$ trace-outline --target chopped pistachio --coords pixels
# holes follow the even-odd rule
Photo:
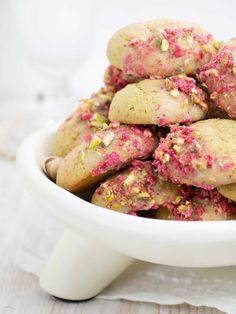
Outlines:
[[[156,37],[156,38],[153,39],[153,43],[156,48],[159,48],[161,45],[161,39]]]
[[[146,198],[150,197],[150,194],[146,192],[142,192],[138,194],[137,197],[140,198]]]
[[[103,126],[103,124],[107,122],[106,118],[102,115],[98,113],[95,113],[92,118],[91,121],[91,125],[98,128],[102,128]]]
[[[169,50],[169,44],[167,40],[165,39],[163,39],[161,43],[161,51],[166,52]]]
[[[110,207],[113,209],[119,209],[120,208],[120,204],[119,203],[115,203]]]
[[[206,162],[200,161],[199,160],[196,164],[197,168],[201,170],[205,170],[207,167]]]
[[[236,75],[236,64],[234,64],[233,69],[234,70],[232,70],[234,75]]]
[[[194,133],[196,136],[200,136],[202,134],[198,131],[194,131]]]
[[[216,182],[216,179],[212,177],[209,177],[209,180],[213,182]]]
[[[200,85],[203,90],[207,92],[208,90],[208,88],[206,84],[205,83],[201,83]]]
[[[172,97],[177,98],[179,97],[180,93],[177,89],[173,89],[169,92]]]
[[[181,151],[181,147],[175,144],[173,147],[174,151],[178,153]]]
[[[175,204],[181,203],[179,202],[184,198],[181,196],[177,196],[175,200]]]
[[[209,52],[209,49],[207,45],[202,45],[202,50],[205,52]]]
[[[105,136],[102,141],[103,143],[106,147],[110,145],[110,144],[114,138],[114,133],[110,131],[109,131]]]
[[[219,41],[214,41],[213,44],[214,48],[218,50],[218,48],[219,50],[221,46],[221,42]]]
[[[168,90],[171,89],[172,89],[173,85],[172,81],[170,79],[166,78],[165,81],[165,86]]]
[[[165,162],[169,162],[170,159],[170,155],[167,153],[165,153],[163,157],[164,164]]]
[[[93,137],[91,141],[88,148],[89,150],[93,150],[95,148],[101,143],[101,139],[97,136],[96,135],[94,136]]]
[[[94,100],[90,98],[91,99],[85,99],[84,101],[90,105],[93,105],[94,104]]]
[[[112,100],[112,99],[111,95],[106,94],[102,94],[98,96],[100,97],[99,98],[104,101],[107,102]]]
[[[200,101],[199,96],[198,98],[195,94],[193,98],[195,104],[200,104]]]
[[[107,197],[105,197],[108,202],[111,202],[114,198],[114,196],[112,192],[107,195],[105,196]]]
[[[184,205],[180,205],[177,207],[178,211],[182,212],[187,210],[188,208],[188,206]]]
[[[139,193],[140,192],[140,188],[138,187],[134,187],[130,190],[130,194],[133,195],[135,195]]]
[[[128,175],[124,182],[124,186],[126,187],[130,185],[135,181],[136,177],[134,175],[130,174],[131,175]]]
[[[177,138],[176,141],[176,143],[181,145],[184,144],[184,139],[182,138]]]

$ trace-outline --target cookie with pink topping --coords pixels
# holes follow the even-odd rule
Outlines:
[[[202,67],[200,72],[198,76],[199,81],[200,81],[206,85],[210,94],[210,98],[213,100],[216,105],[227,112],[229,116],[236,118],[236,43],[234,38],[229,43],[224,46],[210,61],[210,62]]]
[[[232,184],[225,185],[217,187],[218,192],[225,197],[235,202],[236,202],[236,183],[232,183]]]
[[[157,136],[152,133],[148,128],[133,126],[123,126],[118,123],[113,123],[107,128],[87,137],[82,143],[74,148],[63,160],[60,164],[57,174],[56,183],[67,190],[74,192],[84,190],[94,184],[101,181],[104,178],[123,167],[127,166],[133,159],[144,159],[151,155],[156,147],[158,142]]]
[[[182,73],[194,75],[201,66],[209,62],[212,56],[216,51],[219,46],[208,32],[197,25],[193,23],[176,20],[161,19],[142,23],[133,24],[121,29],[113,35],[108,45],[107,54],[111,64],[117,68],[121,69],[125,73],[144,78],[148,78],[153,76],[168,77]]]
[[[62,123],[56,132],[53,140],[52,151],[53,155],[57,156],[64,157],[77,145],[84,140],[85,137],[101,129],[109,123],[107,118],[109,106],[113,96],[113,93],[109,92],[105,89],[101,88],[98,92],[93,94],[91,98],[82,100],[75,111]]]
[[[118,121],[122,123],[133,124],[152,124],[160,126],[167,126],[181,123],[190,124],[191,122],[200,120],[205,118],[207,111],[207,106],[204,93],[201,89],[197,87],[196,82],[193,78],[188,77],[184,75],[180,75],[164,79],[155,80],[145,79],[136,84],[130,84],[115,94],[109,109],[109,119],[112,121]]]
[[[155,218],[159,219],[174,220],[197,221],[229,220],[236,219],[236,205],[218,193],[216,189],[210,191],[202,189],[189,187],[187,194],[189,194],[179,202],[181,203],[168,208],[161,207],[156,213]]]
[[[104,76],[104,83],[106,87],[107,90],[112,92],[113,93],[114,93],[120,90],[130,83],[132,83],[137,82],[141,80],[139,77],[135,77],[135,76],[124,73],[122,70],[117,68],[112,65],[110,65],[106,70]]]
[[[181,191],[181,187],[163,179],[156,170],[151,161],[145,161],[135,160],[129,168],[118,173],[111,177],[99,186],[92,197],[92,203],[101,207],[108,208],[124,213],[136,215],[138,210],[139,211],[157,210],[160,206],[173,206],[179,204],[182,199]]]
[[[155,161],[154,163],[158,170],[165,178],[170,180],[175,183],[179,183],[201,187],[207,189],[212,189],[215,187],[232,183],[236,183],[236,121],[221,119],[210,119],[197,122],[189,126],[180,126],[172,127],[170,132],[165,139],[163,139],[154,154]]]

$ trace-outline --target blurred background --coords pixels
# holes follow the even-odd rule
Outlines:
[[[108,40],[116,30],[130,23],[165,17],[194,21],[206,28],[218,39],[223,40],[236,36],[236,25],[235,20],[236,4],[234,0],[195,1],[187,0],[148,0],[144,1],[132,0],[103,0],[97,1],[85,0],[0,0],[0,154],[10,157],[14,156],[17,145],[27,134],[44,124],[49,119],[60,119],[74,109],[79,99],[85,97],[89,97],[91,93],[101,87],[104,70],[108,63],[106,56],[106,48]]]

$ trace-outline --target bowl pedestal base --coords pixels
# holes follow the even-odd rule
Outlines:
[[[128,267],[134,260],[133,258],[126,256],[103,244],[99,243],[79,237],[78,234],[69,230],[63,234],[49,260],[40,278],[40,286],[47,292],[56,297],[68,300],[84,300],[89,299],[97,295]]]

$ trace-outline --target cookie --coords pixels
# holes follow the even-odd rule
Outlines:
[[[157,172],[151,161],[145,161],[135,160],[129,168],[114,175],[99,186],[92,197],[92,203],[101,207],[112,209],[119,212],[136,215],[138,211],[146,211],[156,209],[162,206],[170,204],[177,204],[181,201],[182,197],[180,193],[180,186],[176,185],[169,181],[164,180]]]
[[[187,124],[205,118],[207,111],[207,105],[205,102],[205,97],[203,91],[196,86],[196,82],[195,80],[184,75],[179,75],[167,79],[153,80],[147,79],[135,84],[130,84],[115,94],[109,109],[109,119],[112,121],[118,121],[122,123],[133,124],[152,124],[160,126],[167,126],[179,123],[183,123]]]
[[[190,187],[187,197],[179,204],[174,206],[170,209],[163,207],[157,210],[154,218],[158,219],[173,220],[198,221],[230,220],[236,218],[236,208],[235,204],[234,204],[218,193],[216,189],[210,191],[202,189]]]
[[[233,183],[231,184],[220,186],[217,188],[218,192],[225,197],[236,202],[236,183]]]
[[[212,35],[194,23],[176,20],[161,19],[142,23],[133,24],[123,28],[114,34],[109,42],[107,50],[108,59],[112,65],[124,71],[124,73],[144,78],[149,78],[153,76],[167,77],[183,73],[191,75],[196,74],[197,70],[203,65],[209,62],[211,57],[216,52],[219,45],[212,37]]]
[[[113,92],[111,93],[115,93],[123,88],[130,83],[132,83],[137,82],[141,80],[139,77],[134,77],[136,76],[126,74],[121,70],[111,65],[106,69],[104,76],[104,83],[107,90]]]
[[[154,163],[158,170],[165,178],[170,180],[175,183],[178,183],[197,186],[206,189],[212,189],[215,187],[232,183],[236,183],[236,121],[221,119],[210,119],[197,122],[189,126],[176,126],[171,128],[171,132],[161,142],[154,154],[155,161]]]
[[[217,106],[226,111],[228,115],[235,118],[236,116],[236,44],[234,38],[227,46],[227,44],[220,50],[218,54],[213,57],[210,62],[202,67],[199,76],[198,74],[198,79],[207,86],[211,98]]]
[[[118,123],[113,123],[107,128],[101,131],[96,132],[94,135],[89,135],[81,144],[77,146],[65,157],[61,163],[57,173],[56,183],[67,190],[73,192],[84,190],[94,184],[101,181],[105,177],[123,167],[127,166],[133,159],[144,159],[151,155],[156,147],[158,142],[158,137],[147,128],[132,126],[123,126]]]
[[[93,94],[91,98],[82,100],[79,105],[77,109],[61,124],[56,133],[53,140],[52,150],[52,154],[55,156],[64,157],[77,145],[84,140],[84,137],[97,131],[103,128],[108,122],[107,116],[108,114],[108,108],[110,104],[113,94],[104,89],[100,89],[98,92]]]

